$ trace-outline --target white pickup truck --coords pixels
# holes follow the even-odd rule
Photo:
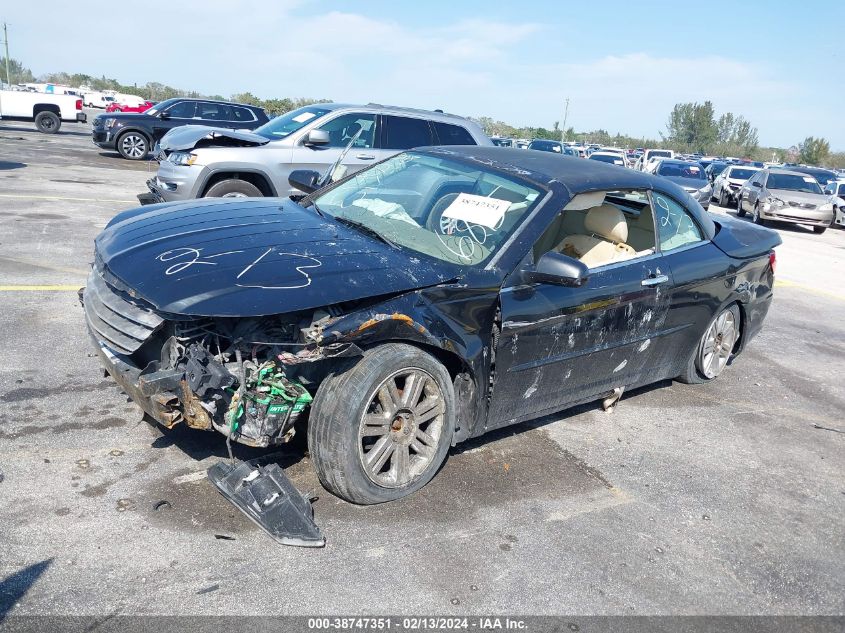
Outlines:
[[[33,120],[37,129],[44,133],[55,133],[60,129],[62,121],[70,121],[87,122],[87,116],[82,110],[82,99],[74,95],[63,95],[23,91],[0,90],[0,119],[14,119]]]

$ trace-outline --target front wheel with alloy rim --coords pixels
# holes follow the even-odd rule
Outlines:
[[[309,450],[322,486],[339,497],[356,504],[374,504],[395,500],[417,491],[432,479],[446,458],[455,427],[455,399],[452,381],[446,368],[433,356],[414,346],[400,343],[388,343],[363,352],[363,357],[351,368],[328,376],[318,389],[309,419],[308,436]]]
[[[743,217],[747,214],[744,208],[742,202],[742,197],[738,193],[737,198],[737,216],[739,217]]]
[[[149,150],[149,142],[146,136],[140,132],[131,131],[121,134],[116,141],[116,147],[120,155],[124,158],[130,160],[141,160],[147,157]]]
[[[227,179],[215,184],[205,193],[204,197],[236,197],[240,198],[247,197],[263,197],[262,192],[254,185],[246,181],[238,179]]]
[[[690,357],[683,373],[678,377],[679,381],[690,384],[695,384],[707,382],[716,378],[721,374],[729,362],[740,336],[740,312],[737,304],[732,304],[723,310],[711,321]]]
[[[759,207],[759,203],[755,203],[753,211],[752,219],[754,223],[761,226],[765,226],[766,222],[762,217],[760,211]]]
[[[726,194],[724,187],[720,190],[719,199],[719,207],[727,208],[730,202],[728,197]]]

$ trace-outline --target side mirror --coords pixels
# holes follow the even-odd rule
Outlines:
[[[756,188],[760,188],[761,186],[762,185],[758,182],[755,181],[750,183],[752,187]]]
[[[166,120],[171,118],[169,113],[167,111],[163,111],[159,113],[159,118],[163,120]]]
[[[553,251],[549,251],[541,256],[534,269],[524,272],[523,279],[529,283],[545,283],[566,286],[577,287],[583,285],[588,279],[589,269],[583,262],[562,254]]]
[[[317,171],[301,169],[292,171],[288,177],[288,181],[291,186],[304,192],[309,194],[317,190],[321,176]]]
[[[308,132],[304,142],[305,145],[328,145],[330,141],[329,135],[327,131],[315,129]]]

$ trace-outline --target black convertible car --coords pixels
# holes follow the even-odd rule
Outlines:
[[[744,221],[708,215],[683,189],[662,178],[593,161],[514,149],[464,146],[408,151],[294,201],[290,199],[205,200],[148,206],[118,214],[96,239],[95,265],[82,297],[89,331],[105,367],[121,387],[154,419],[168,427],[180,423],[225,434],[230,440],[254,446],[278,445],[304,430],[321,484],[339,497],[358,504],[381,503],[408,495],[431,481],[452,445],[495,429],[663,379],[702,382],[715,379],[760,330],[771,302],[778,234]],[[223,493],[282,542],[310,545],[323,543],[306,503],[277,468],[246,464],[213,466],[209,476]],[[314,172],[293,172],[291,183],[307,192],[313,188]]]

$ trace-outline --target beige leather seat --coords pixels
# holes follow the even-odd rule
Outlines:
[[[637,256],[636,250],[626,243],[628,236],[628,224],[622,211],[611,205],[603,204],[588,210],[584,220],[584,226],[589,235],[578,234],[567,236],[554,248],[555,251],[578,259],[591,268],[617,261],[627,260]]]

